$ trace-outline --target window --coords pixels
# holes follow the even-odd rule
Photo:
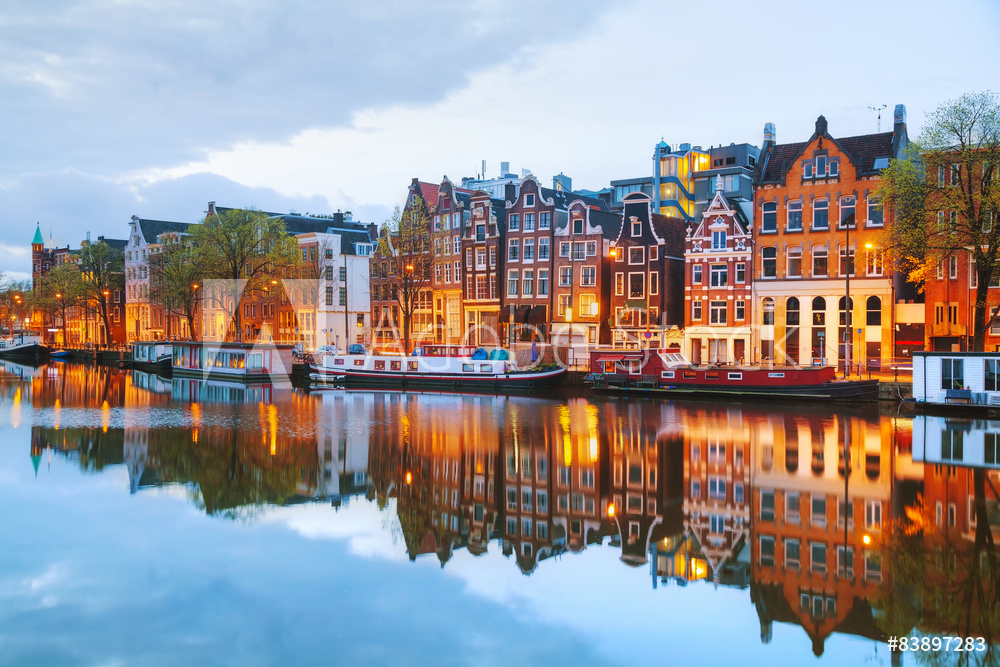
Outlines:
[[[598,314],[598,305],[594,294],[584,294],[580,296],[580,307],[579,314],[584,317],[595,316]]]
[[[726,231],[723,230],[712,231],[712,250],[724,250],[727,246]]]
[[[712,301],[710,304],[710,324],[717,325],[726,325],[727,302],[723,301]]]
[[[572,267],[564,266],[559,268],[559,282],[560,286],[570,286],[572,283]]]
[[[942,433],[941,456],[942,460],[958,461],[962,461],[964,456],[964,432],[957,428],[945,428]]]
[[[829,226],[829,219],[828,215],[829,201],[826,199],[816,199],[813,204],[813,219],[812,228],[818,230],[826,230]]]
[[[866,249],[866,274],[869,276],[879,276],[883,275],[883,265],[884,267],[883,257],[881,253],[874,249]]]
[[[538,260],[548,260],[550,256],[550,238],[539,238],[538,241]]]
[[[508,296],[518,296],[518,271],[514,270],[510,270],[508,274],[508,288],[507,292]]]
[[[524,202],[525,207],[533,207],[535,204],[535,195],[530,193],[525,195]]]
[[[592,266],[583,266],[581,272],[581,286],[587,287],[596,285],[596,267]]]
[[[651,271],[649,274],[649,292],[650,296],[654,296],[659,294],[658,288],[659,286],[658,275],[658,271]]]
[[[789,326],[798,326],[800,323],[800,309],[798,297],[789,297],[786,302],[786,324]]]
[[[965,387],[964,378],[964,361],[961,359],[950,359],[946,358],[941,360],[942,384],[942,389],[961,389]]]
[[[882,505],[880,501],[876,500],[867,500],[865,503],[865,527],[869,529],[880,529],[882,524]]]
[[[624,296],[624,273],[619,272],[615,274],[615,292],[617,296]]]
[[[881,326],[881,299],[876,296],[870,296],[866,302],[866,326]]]
[[[772,233],[777,231],[777,203],[773,202],[765,202],[762,206],[762,233]]]
[[[957,256],[952,255],[948,257],[949,271],[949,279],[956,280],[958,276],[958,265]]]
[[[523,274],[522,285],[522,295],[526,297],[534,296],[534,272],[530,270],[525,270]]]
[[[787,277],[802,277],[802,248],[789,248],[787,252]]]
[[[508,231],[520,231],[520,218],[519,214],[511,214],[508,218]]]
[[[762,325],[774,325],[774,300],[768,296],[767,298],[763,299],[762,306]]]
[[[951,185],[956,186],[960,184],[960,165],[956,163],[953,163],[950,168]]]
[[[524,220],[523,231],[528,232],[534,231],[535,227],[535,213],[525,213],[524,216]]]
[[[785,566],[792,569],[798,570],[800,566],[800,542],[796,539],[785,539]]]
[[[824,155],[817,155],[815,158],[815,175],[817,178],[825,176],[827,172],[827,157]]]
[[[883,226],[883,209],[877,197],[873,195],[869,195],[867,199],[868,217],[868,225],[874,227],[879,227]]]
[[[477,269],[486,269],[486,248],[476,248],[475,263]]]
[[[649,257],[650,263],[658,259],[658,246],[651,246],[649,249]],[[588,255],[589,253],[589,245],[588,247]],[[596,253],[596,248],[595,251]]]
[[[692,321],[701,321],[702,317],[702,302],[699,300],[693,300],[692,303]]]
[[[774,536],[760,536],[760,561],[761,565],[770,566],[774,565]]]
[[[551,212],[541,212],[539,215],[539,229],[542,230],[550,229],[551,223]]]
[[[346,282],[347,278],[347,270],[346,266],[341,266],[343,267],[339,267],[338,277],[341,282]]]
[[[826,571],[826,566],[827,548],[825,543],[810,543],[810,549],[811,553],[810,564],[811,569],[816,572],[825,573]]]
[[[837,571],[839,576],[852,576],[854,568],[854,552],[852,547],[837,546]]]
[[[839,172],[839,160],[831,160],[828,165],[828,172],[829,176],[834,177],[838,176]]]
[[[584,233],[584,221],[578,217],[573,218],[573,234],[579,235]]]
[[[325,303],[328,307],[333,305],[333,287],[328,285],[325,289]]]
[[[828,275],[828,249],[825,247],[815,247],[812,252],[813,260],[813,277],[824,277]]]
[[[703,268],[701,264],[692,265],[692,284],[702,284],[702,274]]]
[[[761,505],[760,518],[764,521],[774,521],[775,515],[775,505],[774,490],[761,490]]]
[[[325,280],[333,280],[333,267],[331,266],[327,266],[324,271],[324,276]]]
[[[855,226],[855,221],[856,199],[854,196],[845,196],[840,198],[839,204],[840,208],[839,228],[842,229]]]
[[[492,267],[496,266],[497,254],[497,250],[496,246],[489,246],[489,265]]]
[[[776,278],[776,247],[764,247],[762,250],[762,278]]]
[[[840,276],[849,274],[854,277],[855,273],[855,250],[853,247],[849,249],[845,247],[841,247],[839,251],[840,258],[839,271]]]
[[[526,262],[533,261],[535,252],[535,240],[531,238],[524,239],[523,254],[523,260]]]
[[[547,296],[549,293],[549,270],[538,270],[538,296]]]
[[[709,499],[725,499],[726,495],[726,482],[724,477],[713,477],[708,478],[709,486]]]
[[[998,443],[1000,440],[997,433],[986,432],[984,435],[984,463],[992,465],[996,465],[998,461]]]
[[[701,486],[699,481],[691,481],[691,497],[696,499],[700,498],[700,490]]]
[[[1000,391],[1000,374],[998,374],[998,360],[994,359],[987,359],[985,362],[985,378],[984,391]]]
[[[826,525],[826,497],[821,495],[813,495],[811,498],[811,521],[814,526],[825,527]]]
[[[724,264],[720,265],[712,265],[710,268],[710,283],[712,287],[721,287],[726,286],[728,282],[727,278],[728,274],[728,266]]]
[[[736,321],[745,321],[745,301],[741,299],[735,301],[735,311],[734,315]]]
[[[744,263],[738,263],[735,265],[736,279],[736,283],[741,284],[745,283],[746,279],[746,271]]]
[[[789,231],[802,231],[802,202],[799,200],[791,200],[787,202],[787,225],[786,229]]]
[[[337,305],[343,306],[347,305],[347,287],[339,287],[339,304]]]
[[[509,239],[508,244],[509,244],[508,251],[508,261],[518,261],[520,253],[520,239]]]
[[[813,178],[814,174],[813,170],[814,168],[812,161],[808,161],[803,164],[803,178],[809,179]]]
[[[645,248],[641,246],[633,246],[628,249],[628,263],[632,265],[645,264]]]
[[[641,236],[642,232],[642,227],[640,222],[633,216],[631,219],[631,237],[637,237]]]
[[[586,243],[586,257],[592,257],[597,255],[597,245],[596,241],[590,241]]]
[[[566,242],[560,242],[560,257],[570,257],[570,243]]]
[[[629,299],[640,299],[645,298],[645,273],[629,273]]]

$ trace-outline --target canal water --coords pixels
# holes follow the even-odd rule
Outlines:
[[[4,362],[0,372],[0,664],[679,664],[800,665],[914,664],[947,656],[890,652],[889,637],[984,637],[987,650],[959,656],[969,664],[996,664],[998,639],[997,446],[1000,423],[904,417],[878,409],[771,403],[704,403],[583,395],[515,396],[296,389],[290,386],[238,386],[73,364],[25,367]]]

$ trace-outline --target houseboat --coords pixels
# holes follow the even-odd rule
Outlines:
[[[310,378],[319,383],[341,378],[347,384],[409,388],[469,389],[485,391],[532,390],[557,386],[564,378],[566,368],[520,368],[505,349],[489,350],[468,346],[431,345],[415,349],[411,355],[403,356],[376,355],[367,350],[364,354],[327,354],[316,357]]]
[[[274,379],[287,380],[292,370],[293,358],[293,345],[256,344],[205,342],[173,342],[172,347],[172,372],[174,377],[223,380],[235,382],[268,382]]]
[[[132,343],[131,362],[133,367],[142,370],[160,373],[170,373],[173,355],[173,348],[172,343],[165,341],[150,341],[148,342],[136,342]]]
[[[692,365],[679,353],[662,350],[599,350],[591,352],[590,360],[591,380],[595,388],[616,391],[641,391],[682,396],[717,396],[731,398],[767,398],[778,396],[799,399],[854,400],[877,400],[879,392],[878,380],[837,380],[835,368],[825,366],[807,367],[768,365],[728,365],[722,364]]]
[[[912,429],[912,458],[914,462],[990,469],[1000,471],[1000,421],[995,420],[931,415],[918,415],[913,418]]]
[[[920,412],[964,413],[984,415],[990,413],[1000,414],[1000,352],[936,352],[921,351],[913,353],[913,380],[912,399],[904,403]]]
[[[38,360],[43,359],[48,356],[49,348],[42,343],[42,339],[38,336],[30,335],[20,335],[0,338],[0,358],[15,359],[29,359]]]

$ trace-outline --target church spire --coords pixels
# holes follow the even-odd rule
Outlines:
[[[34,237],[32,241],[32,245],[44,245],[44,240],[40,231],[40,223],[36,223],[36,231]]]

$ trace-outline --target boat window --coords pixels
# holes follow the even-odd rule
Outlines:
[[[407,367],[408,371],[417,371],[418,369],[418,362],[416,361],[408,361],[407,363]]]
[[[363,366],[364,364],[364,360],[362,359],[355,359],[354,362],[354,366]]]
[[[727,376],[728,379],[733,380],[742,380],[742,372],[729,372]]]
[[[665,379],[673,379],[675,376],[674,371],[664,371],[661,373],[661,377]]]
[[[390,364],[390,370],[398,371],[401,370],[401,361],[391,361]]]
[[[344,359],[340,358],[338,358],[334,360],[334,364],[337,365],[344,365]]]
[[[492,366],[489,364],[481,364],[480,367],[480,372],[482,372],[487,373],[492,372]]]
[[[683,374],[683,378],[686,379],[696,379],[698,374],[694,371],[684,371]]]
[[[785,373],[781,372],[772,372],[768,373],[768,378],[783,378],[785,377]]]
[[[718,379],[720,375],[718,371],[709,371],[711,372],[706,372],[705,377],[707,379]]]
[[[611,374],[615,374],[617,369],[617,364],[613,361],[606,361],[605,364],[605,373]]]
[[[377,370],[385,370],[385,361],[383,360],[378,360],[374,362],[374,369]]]

